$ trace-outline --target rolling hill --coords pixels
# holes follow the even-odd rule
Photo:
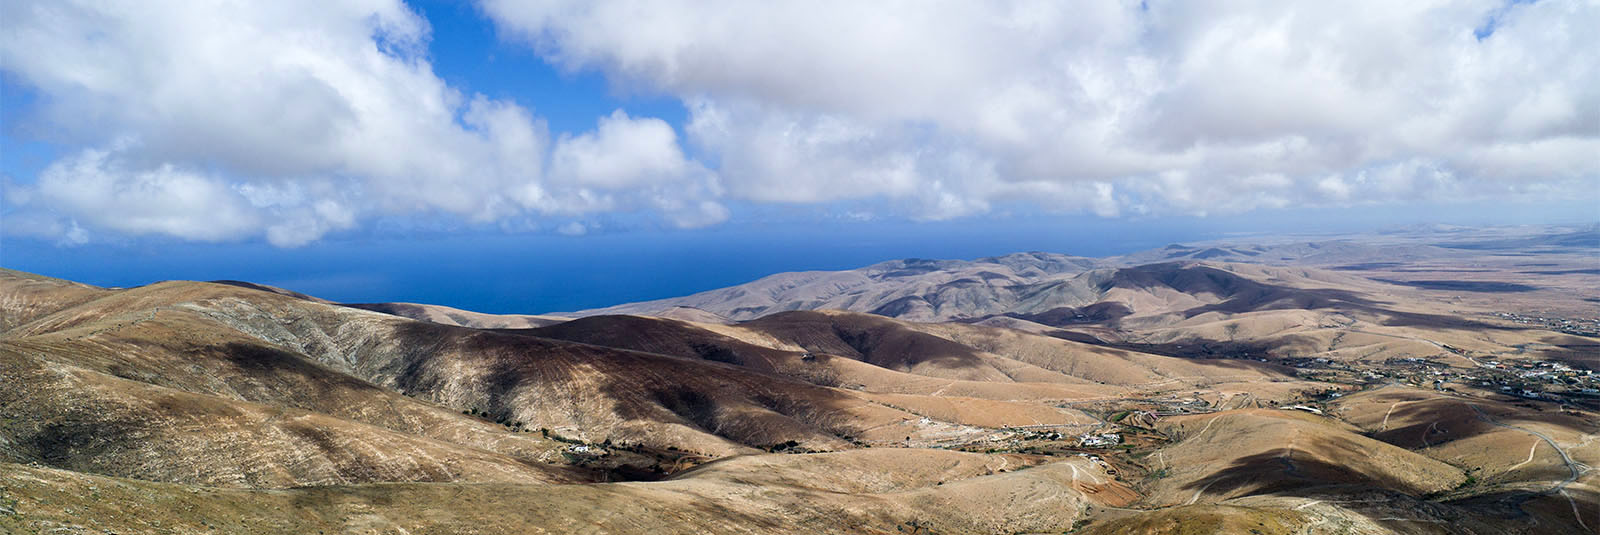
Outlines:
[[[900,260],[843,272],[784,273],[734,288],[565,316],[480,314],[441,306],[402,303],[340,304],[280,288],[239,281],[165,281],[132,288],[101,288],[15,271],[0,271],[0,532],[230,533],[661,533],[1583,533],[1600,525],[1600,398],[1583,391],[1600,384],[1600,342],[1577,317],[1519,309],[1543,294],[1581,303],[1583,276],[1562,262],[1587,235],[1556,236],[1529,246],[1525,233],[1494,238],[1466,233],[1409,251],[1391,242],[1170,246],[1152,263],[1032,253],[965,261]],[[1485,252],[1523,245],[1544,251],[1520,298],[1489,298],[1500,286],[1420,287],[1400,269],[1461,269],[1484,281],[1522,275],[1527,266],[1478,262]],[[1393,265],[1349,267],[1348,260],[1387,256]]]

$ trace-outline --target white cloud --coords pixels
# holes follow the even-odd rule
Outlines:
[[[165,234],[187,239],[228,240],[261,236],[278,246],[297,246],[380,215],[445,214],[474,223],[652,205],[655,196],[626,190],[660,178],[680,178],[692,168],[703,181],[711,172],[684,158],[669,127],[654,118],[603,119],[600,140],[621,129],[620,141],[587,147],[584,183],[559,183],[545,172],[552,149],[545,122],[516,102],[463,93],[436,76],[425,49],[431,36],[428,23],[397,0],[283,1],[279,2],[6,2],[0,9],[8,30],[0,34],[0,69],[37,92],[37,103],[20,119],[61,146],[89,147],[58,162],[37,182],[42,193],[16,209],[11,219],[56,220],[37,229],[67,229],[72,220],[88,228],[130,234]],[[61,184],[108,189],[87,193],[59,190]],[[632,169],[604,168],[612,162],[629,162]]]
[[[913,127],[877,128],[854,117],[790,112],[748,102],[727,104],[703,99],[690,104],[691,121],[685,128],[696,145],[720,160],[719,171],[731,196],[761,202],[819,203],[874,196],[900,200],[909,214],[918,219],[948,219],[987,211],[987,199],[997,180],[992,165],[963,147],[948,146]]]
[[[68,228],[83,224],[133,235],[166,234],[192,240],[215,241],[234,239],[247,235],[262,224],[261,214],[226,184],[201,174],[167,165],[145,170],[132,170],[107,151],[91,149],[53,164],[42,173],[32,195],[39,200],[77,215]],[[79,229],[78,238],[88,237]]]
[[[580,222],[574,222],[569,222],[557,227],[557,232],[563,235],[572,236],[579,236],[587,234],[588,230],[587,226]]]
[[[7,195],[19,204],[51,207],[56,214],[25,211],[6,220],[8,233],[56,237],[71,245],[89,242],[89,227],[134,236],[157,234],[199,241],[235,240],[261,233],[274,245],[293,248],[316,240],[331,231],[352,228],[356,223],[355,213],[339,199],[340,195],[328,182],[292,182],[276,185],[232,184],[209,174],[169,163],[146,169],[130,165],[128,155],[137,150],[124,140],[108,150],[86,149],[52,164],[41,173],[34,185],[8,187]]]
[[[676,134],[670,125],[659,119],[633,119],[620,109],[609,116],[601,118],[596,131],[575,136],[562,136],[552,156],[554,175],[581,185],[614,188],[630,187],[654,182],[661,177],[678,178],[690,171],[691,164],[685,158],[677,143]]]
[[[6,120],[69,150],[30,186],[8,187],[5,231],[80,242],[102,234],[159,234],[198,240],[264,239],[284,247],[304,244],[377,218],[437,216],[505,228],[561,228],[553,223],[614,213],[643,214],[686,229],[727,221],[729,202],[883,206],[888,215],[923,220],[971,216],[1014,204],[1103,215],[1236,212],[1271,207],[1600,193],[1600,33],[1600,4],[1586,0],[1338,3],[1264,0],[1203,4],[1171,0],[1094,2],[821,2],[483,0],[483,11],[502,31],[565,69],[597,71],[625,92],[660,93],[682,100],[690,115],[682,126],[616,111],[585,132],[552,134],[530,104],[490,98],[442,81],[426,52],[433,30],[399,0],[288,1],[217,4],[161,0],[131,4],[65,0],[0,2],[0,70],[38,95],[28,110]]]
[[[655,201],[655,207],[663,212],[673,225],[680,228],[696,228],[708,226],[723,222],[729,218],[730,212],[724,205],[713,201],[686,199],[680,196],[659,195]]]
[[[553,149],[549,181],[552,185],[569,189],[570,194],[555,197],[542,190],[532,193],[530,206],[546,206],[546,211],[573,214],[607,211],[655,210],[670,225],[682,228],[700,227],[722,222],[728,218],[729,211],[716,200],[722,193],[717,174],[685,156],[678,144],[676,131],[663,120],[651,118],[632,118],[620,109],[600,119],[595,130],[575,135],[562,135]]]
[[[1583,0],[1556,0],[1510,5],[1500,1],[1327,3],[1266,0],[1205,4],[1189,2],[912,2],[556,1],[484,0],[485,10],[505,32],[567,69],[600,71],[621,85],[675,95],[690,104],[689,141],[720,160],[719,172],[730,197],[754,201],[811,203],[877,197],[893,199],[914,218],[936,218],[983,212],[995,200],[1026,199],[1048,208],[1099,213],[1216,213],[1295,205],[1486,197],[1506,191],[1600,191],[1600,49],[1600,4]],[[1493,33],[1479,36],[1493,16]]]

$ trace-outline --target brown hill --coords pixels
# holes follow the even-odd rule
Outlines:
[[[822,352],[828,344],[841,344],[837,338],[807,338],[822,323],[871,326],[884,338],[915,338],[950,349],[952,342],[910,329],[906,324],[874,316],[834,313],[788,313],[735,326],[708,326],[667,319],[630,316],[592,316],[525,332],[537,336],[732,364],[826,386],[837,386],[872,394],[856,397],[946,422],[984,427],[1051,424],[1085,424],[1091,420],[1076,412],[1030,403],[1011,403],[1016,400],[1103,398],[1120,390],[1085,387],[1089,382],[976,352],[964,347],[957,347],[989,369],[1003,369],[1000,374],[983,379],[946,380],[950,373],[921,374],[927,367],[898,372],[868,361],[858,350],[852,357]],[[867,355],[919,356],[918,345],[860,338]],[[744,340],[761,341],[763,346]]]
[[[797,311],[774,314],[740,325],[746,328],[798,346],[809,352],[844,356],[883,368],[930,376],[969,380],[1012,381],[1008,376],[972,348],[935,336],[906,328],[903,324],[876,316],[860,314],[836,314]]]
[[[787,311],[735,323],[703,310],[671,309],[657,317],[593,316],[552,324],[498,323],[419,305],[417,321],[246,283],[163,282],[130,289],[100,289],[12,271],[0,278],[0,532],[526,532],[931,533],[1260,531],[1264,533],[1546,533],[1588,530],[1600,506],[1600,428],[1576,387],[1588,376],[1563,368],[1549,384],[1573,391],[1562,404],[1507,397],[1464,378],[1495,373],[1498,381],[1544,381],[1486,365],[1489,359],[1584,362],[1587,337],[1518,325],[1420,298],[1407,288],[1314,269],[1189,261],[1103,270],[1042,254],[969,263],[904,262],[878,266],[874,283],[928,283],[928,313],[941,315],[998,295],[1017,308],[967,322],[926,323],[848,311]],[[941,278],[964,269],[998,272],[987,287]],[[1456,392],[1382,385],[1451,376]],[[846,289],[828,299],[867,299]],[[1200,248],[1189,256],[1226,257]]]
[[[1543,489],[1572,479],[1574,490],[1600,491],[1595,477],[1582,477],[1590,471],[1584,467],[1600,465],[1600,423],[1579,412],[1530,410],[1515,403],[1398,386],[1389,386],[1341,398],[1332,405],[1332,411],[1377,439],[1459,466],[1471,467],[1475,478],[1486,483],[1502,483]]]
[[[345,306],[447,325],[487,329],[516,329],[535,328],[562,322],[568,319],[552,316],[503,314],[487,314],[463,310],[445,306],[410,303],[356,303]]]
[[[401,483],[266,490],[203,488],[108,477],[0,463],[0,484],[13,496],[4,506],[15,514],[0,514],[0,531],[21,532],[81,525],[91,518],[96,529],[133,534],[177,532],[300,533],[331,531],[438,533],[835,533],[839,534],[927,532],[952,533],[1060,532],[1070,530],[1090,504],[1121,505],[1128,497],[1125,487],[1111,481],[1092,482],[1086,474],[1096,468],[1080,458],[1040,465],[1037,459],[928,450],[864,450],[831,454],[753,456],[707,466],[669,481],[580,485],[456,484]]]
[[[1335,360],[1429,358],[1469,365],[1468,359],[1512,354],[1555,359],[1592,368],[1598,367],[1591,288],[1600,277],[1592,268],[1593,257],[1566,246],[1532,250],[1536,258],[1462,251],[1507,251],[1503,248],[1475,249],[1473,238],[1498,234],[1452,233],[1448,246],[1430,246],[1438,236],[1403,234],[1376,237],[1371,244],[1345,239],[1249,246],[1171,247],[1160,255],[1132,255],[1102,262],[1043,262],[1044,267],[997,259],[958,261],[905,260],[842,272],[781,274],[743,285],[672,299],[625,305],[578,313],[651,315],[681,306],[741,320],[770,317],[776,312],[837,309],[921,322],[956,321],[1017,329],[1071,340],[1178,357],[1280,359],[1325,357]],[[1551,306],[1566,316],[1515,324],[1500,320],[1509,311],[1540,318]],[[1444,273],[1469,280],[1459,285],[1432,285]],[[1014,255],[1006,258],[1050,259],[1051,255]],[[1519,230],[1505,239],[1534,239]],[[1529,266],[1549,266],[1545,271],[1529,271]],[[1392,262],[1365,261],[1380,256]],[[1373,280],[1359,275],[1383,274]]]
[[[35,319],[56,311],[103,296],[108,290],[69,281],[0,268],[0,286],[6,290],[0,298],[0,335]]]
[[[388,481],[471,481],[528,483],[578,481],[583,474],[549,465],[560,459],[555,447],[524,438],[521,458],[298,409],[277,407],[160,387],[22,355],[12,348],[0,347],[0,380],[11,386],[0,392],[0,417],[7,423],[1,432],[8,445],[0,455],[11,462],[28,462],[85,472],[220,487],[264,488]],[[529,455],[543,449],[542,460]]]
[[[629,316],[591,316],[540,328],[520,332],[528,335],[686,358],[693,358],[733,364],[761,371],[774,371],[787,368],[803,356],[802,352],[788,351],[752,344],[717,333],[686,322],[672,319]]]
[[[370,383],[453,408],[487,414],[492,419],[521,423],[528,429],[546,428],[579,438],[723,454],[794,440],[813,448],[831,449],[849,445],[844,437],[870,440],[874,433],[903,435],[894,423],[914,416],[825,388],[720,363],[414,321],[232,286],[206,283],[169,282],[118,292],[56,312],[7,333],[5,343],[38,348],[101,372],[151,380],[157,384],[234,396],[246,391],[249,401],[303,398],[305,383],[330,383],[348,391],[350,383]],[[337,396],[311,396],[320,406],[307,408],[338,414],[346,411]],[[202,371],[168,377],[167,369],[192,367],[183,361],[199,362]],[[248,378],[242,389],[216,383],[213,377]],[[356,377],[339,381],[309,370],[322,368]]]
[[[535,335],[599,345],[730,363],[826,385],[877,393],[934,394],[1001,400],[1101,398],[1124,390],[1090,385],[1134,386],[1153,393],[1228,382],[1253,381],[1299,383],[1287,367],[1242,360],[1190,360],[1081,343],[1015,331],[958,324],[926,324],[905,322],[871,315],[831,311],[781,313],[736,325],[708,325],[633,316],[593,316],[528,332]]]
[[[1161,424],[1163,432],[1179,438],[1178,442],[1157,452],[1156,462],[1167,467],[1170,477],[1160,480],[1149,498],[1154,504],[1181,505],[1259,494],[1292,492],[1296,490],[1331,485],[1354,485],[1391,490],[1415,496],[1452,489],[1466,480],[1463,471],[1421,455],[1361,435],[1347,424],[1297,411],[1250,409],[1164,419]]]
[[[1326,308],[1357,303],[1351,294],[1325,290],[1372,289],[1382,285],[1353,276],[1304,268],[1285,268],[1191,260],[1124,267],[1107,267],[1090,262],[1055,265],[1048,269],[996,263],[994,258],[974,262],[906,260],[843,272],[809,272],[776,275],[747,284],[680,298],[631,304],[575,313],[579,316],[609,314],[653,315],[683,306],[734,319],[752,319],[786,311],[831,309],[864,312],[916,321],[943,321],[1004,316],[1057,325],[1114,321],[1126,316],[1177,313],[1193,315],[1212,310],[1239,312],[1280,308]]]
[[[682,297],[576,312],[577,316],[613,314],[656,315],[677,307],[688,307],[734,320],[748,320],[784,311],[833,309],[867,312],[919,321],[937,321],[948,318],[970,316],[970,307],[1017,302],[1025,286],[1031,282],[1068,276],[1108,265],[1101,260],[1046,253],[1021,253],[969,261],[912,259],[889,261],[849,271],[820,271],[777,274],[742,285]]]

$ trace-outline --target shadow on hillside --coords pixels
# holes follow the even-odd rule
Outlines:
[[[1578,365],[1583,368],[1596,370],[1600,370],[1600,339],[1573,335],[1555,335],[1542,338],[1541,342],[1552,347],[1535,349],[1528,351],[1538,358]]]
[[[1113,327],[1120,319],[1133,314],[1133,310],[1123,303],[1113,302],[1102,302],[1082,307],[1060,307],[1039,313],[1030,314],[1010,312],[1000,315],[1055,327],[1091,324],[1103,324]],[[968,322],[974,322],[993,317],[977,318]]]
[[[753,370],[772,372],[793,352],[772,349],[744,342],[685,323],[673,320],[622,315],[604,315],[587,317],[533,329],[503,330],[498,331],[672,356],[734,364]]]
[[[524,334],[512,334],[408,321],[398,327],[393,337],[409,354],[397,359],[396,387],[410,393],[457,392],[458,402],[500,421],[523,423],[528,429],[570,427],[594,431],[645,424],[678,424],[755,448],[822,436],[853,437],[861,433],[845,412],[861,404],[858,400],[808,383],[722,363],[561,341]],[[524,421],[528,414],[541,415],[549,421]],[[459,370],[479,370],[476,375],[462,375]],[[597,442],[610,437],[595,435],[586,438]]]
[[[1398,262],[1367,262],[1329,267],[1327,269],[1339,271],[1354,271],[1385,270],[1401,266],[1406,264]]]
[[[836,355],[857,360],[880,367],[903,372],[924,364],[947,369],[967,369],[992,367],[973,348],[938,336],[911,329],[891,319],[863,314],[855,314],[834,316],[810,311],[792,311],[774,314],[743,323],[745,326],[797,345],[812,353]]]
[[[1390,284],[1409,286],[1429,290],[1478,292],[1483,293],[1514,293],[1535,291],[1542,288],[1536,286],[1514,283],[1491,281],[1426,280],[1410,280],[1378,279],[1373,280]],[[1432,270],[1428,272],[1435,272],[1443,270]]]
[[[468,394],[462,402],[473,405],[464,408],[487,414],[498,421],[512,421],[512,409],[519,388],[531,381],[560,384],[575,380],[571,368],[555,365],[553,359],[538,358],[539,354],[550,349],[549,344],[537,338],[501,334],[475,329],[422,322],[404,322],[395,325],[393,348],[404,353],[392,361],[398,366],[394,377],[395,387],[409,394],[467,390]],[[462,370],[481,372],[474,376],[463,376]]]
[[[1551,275],[1581,274],[1596,275],[1600,275],[1600,269],[1569,269],[1567,270],[1556,270],[1534,271],[1523,271],[1520,273],[1528,274]]]
[[[248,378],[249,382],[229,381],[231,388],[242,390],[261,388],[299,394],[291,396],[278,396],[285,401],[310,410],[315,410],[311,404],[294,402],[295,400],[326,399],[338,399],[353,391],[378,391],[382,389],[368,382],[339,371],[331,369],[300,354],[258,344],[241,342],[230,343],[202,348],[201,352],[211,354],[230,364],[235,371]]]
[[[1298,450],[1279,448],[1235,460],[1210,474],[1179,487],[1182,491],[1234,498],[1261,495],[1291,496],[1335,503],[1395,532],[1412,532],[1420,525],[1416,522],[1435,523],[1445,520],[1470,518],[1478,522],[1488,521],[1496,524],[1528,518],[1529,501],[1540,497],[1540,492],[1502,491],[1462,500],[1444,502],[1432,500],[1429,490],[1395,477],[1377,467],[1354,462],[1327,461],[1310,455],[1307,450],[1316,451],[1336,459],[1363,459],[1369,456],[1351,440],[1320,438]],[[1564,512],[1552,503],[1540,504],[1538,522],[1555,521],[1577,526],[1570,512]],[[1593,492],[1569,490],[1580,505],[1593,510],[1596,496]],[[1565,500],[1555,496],[1542,498],[1559,500],[1562,508],[1568,507]],[[1398,473],[1411,468],[1405,465],[1391,468]]]
[[[1370,453],[1354,440],[1340,438],[1317,438],[1297,449],[1277,448],[1253,455],[1235,459],[1229,465],[1180,487],[1187,492],[1204,489],[1207,494],[1237,496],[1266,494],[1309,495],[1304,490],[1332,485],[1351,484],[1391,490],[1416,496],[1428,491],[1365,463],[1348,463],[1324,461],[1321,456],[1353,460],[1366,459]],[[1318,451],[1318,456],[1312,456],[1308,451]],[[1400,471],[1410,467],[1396,467]]]
[[[1408,326],[1445,329],[1506,330],[1513,328],[1469,320],[1453,316],[1391,310],[1383,303],[1349,290],[1333,288],[1296,288],[1260,282],[1223,269],[1207,266],[1171,263],[1144,266],[1119,271],[1099,286],[1101,293],[1117,288],[1142,291],[1149,290],[1173,290],[1195,296],[1208,295],[1218,298],[1220,302],[1195,307],[1179,312],[1182,317],[1191,318],[1210,312],[1233,314],[1272,310],[1333,310],[1365,313],[1382,318],[1379,323],[1389,326]],[[1114,328],[1119,320],[1113,319],[1102,324]]]
[[[1593,426],[1576,417],[1565,414],[1555,405],[1530,402],[1507,403],[1488,401],[1474,401],[1483,411],[1482,415],[1465,401],[1451,398],[1418,401],[1395,407],[1389,418],[1391,422],[1411,422],[1402,426],[1398,425],[1373,433],[1372,438],[1408,449],[1415,449],[1436,446],[1497,431],[1508,431],[1534,439],[1532,435],[1526,431],[1501,426],[1521,427],[1526,423],[1545,424],[1580,433],[1593,432]]]
[[[1060,330],[1041,333],[1048,336],[1074,342],[1095,345],[1109,345],[1109,343],[1091,334],[1083,332]]]
[[[1291,348],[1311,347],[1316,341],[1310,337],[1301,335],[1282,335],[1268,341],[1223,341],[1200,338],[1190,338],[1164,343],[1112,343],[1105,346],[1145,353],[1189,359],[1204,364],[1235,367],[1268,366],[1250,359],[1267,357],[1278,358],[1296,356],[1297,352]]]
[[[1471,512],[1479,516],[1505,520],[1524,521],[1539,527],[1542,533],[1576,533],[1593,532],[1600,520],[1600,492],[1580,488],[1570,487],[1564,489],[1565,496],[1553,489],[1529,490],[1498,490],[1465,498],[1440,502],[1447,505]],[[1584,525],[1580,524],[1576,518],[1577,514],[1585,515]]]
[[[494,329],[498,332],[568,341],[683,358],[703,360],[735,365],[747,370],[793,379],[820,386],[839,387],[843,382],[829,362],[836,357],[825,353],[814,353],[808,356],[806,351],[789,351],[756,345],[685,323],[666,319],[617,315],[613,316],[593,316],[535,329]]]
[[[1445,315],[1398,311],[1383,307],[1382,303],[1362,297],[1354,292],[1336,289],[1295,289],[1263,285],[1261,289],[1234,296],[1219,303],[1195,307],[1182,312],[1183,317],[1190,318],[1209,312],[1218,312],[1234,314],[1267,310],[1332,310],[1367,313],[1382,318],[1379,323],[1386,326],[1471,330],[1518,330],[1514,328]]]

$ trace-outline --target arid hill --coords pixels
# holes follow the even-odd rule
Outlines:
[[[1586,330],[1592,318],[1534,311],[1518,298],[1489,299],[1499,286],[1419,287],[1455,268],[1486,284],[1534,269],[1483,258],[1484,252],[1525,245],[1553,272],[1505,282],[1581,304],[1584,273],[1566,273],[1588,234],[1456,234],[1411,250],[1415,236],[1379,242],[1175,245],[1150,263],[1033,253],[969,261],[900,260],[845,272],[776,275],[748,285],[576,317],[479,314],[440,306],[405,304],[345,305],[254,283],[167,281],[126,289],[101,288],[15,271],[0,271],[0,533],[230,533],[1257,533],[1261,534],[1414,533],[1589,533],[1600,527],[1600,339]],[[1395,265],[1343,270],[1340,259],[1385,257]]]
[[[118,292],[47,315],[5,334],[5,344],[108,374],[147,378],[159,385],[258,401],[303,396],[305,383],[329,383],[349,389],[362,388],[393,397],[408,396],[532,429],[544,428],[579,438],[725,455],[795,439],[811,448],[834,449],[848,444],[860,429],[890,430],[909,415],[840,392],[723,363],[420,322],[227,285],[205,283],[167,282]],[[342,400],[315,397],[325,411],[348,404]],[[170,374],[173,367],[189,373]]]
[[[1316,299],[1309,295],[1284,295],[1281,291],[1341,287],[1358,278],[1386,281],[1384,292],[1411,297],[1442,298],[1502,311],[1506,301],[1573,314],[1590,314],[1597,310],[1592,289],[1600,284],[1600,231],[1592,227],[1513,227],[1480,229],[1428,227],[1349,236],[1269,237],[1170,246],[1101,260],[1048,253],[1024,253],[968,261],[912,259],[886,262],[852,270],[780,273],[741,285],[675,298],[620,305],[571,313],[577,316],[607,314],[659,315],[673,308],[688,308],[739,321],[791,310],[850,310],[921,322],[968,321],[1003,315],[1052,325],[1108,321],[1133,312],[1183,312],[1176,307],[1197,303],[1186,298],[1168,304],[1163,298],[1212,291],[1232,292],[1222,280],[1207,283],[1196,269],[1173,275],[1153,266],[1223,266],[1231,264],[1317,269],[1283,281],[1266,280],[1265,298]],[[1113,288],[1156,294],[1139,299]],[[1286,307],[1290,303],[1257,300],[1256,305]],[[1303,286],[1304,278],[1315,279],[1319,284]]]
[[[410,303],[364,303],[360,304],[345,304],[345,306],[447,325],[486,329],[507,329],[534,328],[562,322],[569,318],[534,315],[488,314],[473,312],[444,306]]]
[[[684,306],[739,321],[784,311],[833,309],[866,312],[918,321],[934,321],[971,315],[969,307],[1011,304],[1023,298],[1016,288],[1042,280],[1067,277],[1107,265],[1101,260],[1046,253],[1026,253],[968,261],[909,259],[886,262],[848,271],[787,273],[770,276],[747,284],[674,299],[638,303],[580,312],[575,315],[627,314],[653,315]]]

